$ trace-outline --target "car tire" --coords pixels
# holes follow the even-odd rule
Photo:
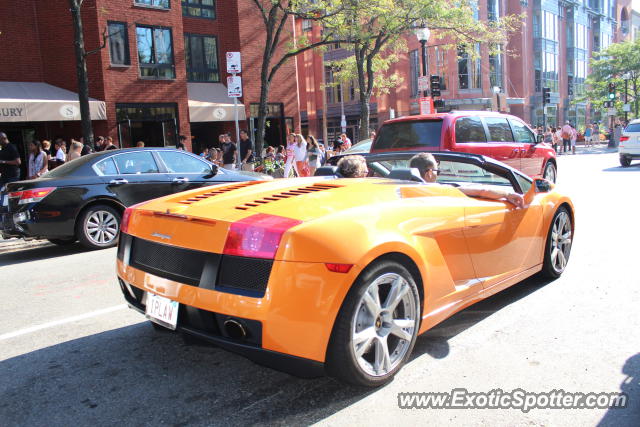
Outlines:
[[[620,156],[620,163],[622,167],[629,167],[631,164],[631,159],[628,157],[624,156]]]
[[[59,246],[63,246],[70,245],[76,242],[78,240],[74,237],[70,238],[63,238],[47,239],[49,242]]]
[[[541,272],[542,277],[549,279],[555,279],[561,276],[565,269],[569,258],[572,243],[573,233],[572,221],[571,216],[565,207],[560,207],[554,215],[548,232],[543,263],[543,268]]]
[[[391,261],[381,261],[369,267],[359,276],[345,299],[335,322],[327,353],[326,367],[329,374],[344,382],[359,386],[376,387],[389,382],[408,360],[415,344],[421,317],[420,299],[415,281],[407,269],[399,263]]]
[[[557,169],[554,163],[550,162],[548,162],[545,166],[543,174],[543,178],[547,180],[552,183],[555,183],[557,178]]]
[[[111,206],[99,204],[91,206],[82,213],[76,226],[76,235],[81,244],[90,249],[102,249],[111,247],[117,245],[121,219],[121,213]]]

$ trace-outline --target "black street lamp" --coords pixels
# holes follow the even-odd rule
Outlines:
[[[426,79],[427,75],[427,43],[430,36],[430,30],[426,27],[416,29],[415,32],[416,35],[421,44],[422,52],[422,74]],[[428,96],[428,90],[424,90],[423,94],[424,98]]]

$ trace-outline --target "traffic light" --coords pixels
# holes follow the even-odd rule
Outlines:
[[[550,104],[551,102],[551,88],[547,87],[544,87],[542,92],[543,94],[543,105]]]
[[[431,74],[430,79],[431,97],[437,97],[441,96],[440,85],[441,80],[439,75],[432,75]]]
[[[615,84],[611,82],[608,85],[608,99],[613,101],[613,99],[614,101],[616,96],[615,89]]]
[[[445,108],[445,101],[443,100],[434,100],[434,109],[437,111],[443,111]]]

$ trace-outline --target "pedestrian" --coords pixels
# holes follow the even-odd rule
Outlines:
[[[294,154],[294,148],[296,144],[296,137],[294,133],[287,134],[287,137],[286,155],[285,160],[284,173],[283,177],[287,179],[290,175],[292,168],[295,172],[294,159],[295,161]]]
[[[327,158],[327,151],[326,151],[324,143],[319,143],[318,145],[321,153],[320,166],[325,165]]]
[[[553,128],[551,127],[547,127],[547,131],[544,134],[543,138],[543,142],[547,143],[548,144],[553,145]]]
[[[255,158],[253,148],[253,143],[249,137],[247,131],[241,129],[240,134],[240,156],[242,164],[241,166],[243,171],[254,171],[254,166]]]
[[[60,138],[59,138],[55,140],[54,145],[55,156],[54,158],[56,163],[56,167],[66,162],[66,142]]]
[[[15,145],[11,144],[6,134],[0,131],[0,147],[2,148],[0,151],[0,188],[2,188],[5,184],[19,180],[20,174],[19,166],[21,165],[21,161],[19,153]]]
[[[203,151],[200,154],[200,156],[206,159],[210,156],[210,152],[209,148],[205,147]]]
[[[308,158],[309,176],[314,176],[315,170],[321,166],[322,157],[322,153],[319,147],[319,143],[313,135],[308,135],[308,147],[307,151],[308,153]]]
[[[113,139],[112,137],[108,136],[106,139],[106,141],[104,147],[104,151],[109,150],[114,150],[119,148],[114,144]]]
[[[136,142],[136,147],[141,148],[145,147],[145,145],[144,141],[141,140]]]
[[[48,159],[47,155],[42,148],[41,142],[37,140],[33,140],[29,145],[29,149],[30,153],[28,158],[27,179],[36,179],[38,178],[48,171]]]
[[[342,150],[344,151],[349,149],[352,145],[351,141],[344,132],[340,135],[340,139],[342,143]]]
[[[187,138],[185,135],[179,135],[179,136],[178,140],[176,144],[176,149],[184,151],[186,150],[185,140],[186,142]]]
[[[309,169],[309,165],[307,159],[308,154],[307,151],[307,142],[304,137],[300,134],[296,134],[295,137],[294,153],[296,170],[299,177],[306,177],[310,176]]]
[[[571,150],[573,155],[577,154],[576,153],[576,149],[577,135],[578,133],[576,128],[572,126],[571,127],[571,139],[570,137],[571,145]]]
[[[572,131],[572,126],[571,126],[569,121],[567,120],[564,125],[561,129],[561,135],[563,146],[563,152],[566,153],[569,149],[571,141]]]
[[[600,131],[599,126],[597,122],[594,122],[592,128],[592,142],[595,144],[600,144]]]
[[[67,160],[70,161],[75,159],[81,157],[82,147],[83,149],[83,144],[79,141],[73,140],[72,138],[70,150],[67,157]]]
[[[99,152],[104,150],[105,140],[106,139],[102,136],[98,136],[95,141],[95,152]]]
[[[622,133],[624,129],[620,120],[618,119],[617,119],[614,126],[613,136],[614,140],[614,147],[618,147]]]
[[[237,149],[234,142],[233,142],[228,134],[222,134],[219,139],[222,141],[222,157],[223,167],[227,169],[235,169],[236,165]]]
[[[591,147],[592,143],[592,139],[593,131],[591,124],[587,124],[584,132],[585,144],[586,147]]]
[[[284,161],[286,156],[285,148],[283,145],[279,145],[277,148],[274,158],[275,158],[275,161]],[[268,149],[267,147],[267,151],[268,153]]]

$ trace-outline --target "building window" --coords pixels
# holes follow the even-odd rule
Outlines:
[[[150,7],[154,7],[166,9],[170,9],[170,0],[134,0],[134,4],[136,5]]]
[[[189,34],[185,34],[185,58],[188,81],[211,82],[220,82],[218,62],[217,43],[216,37],[211,36],[205,36]]]
[[[196,17],[210,19],[215,19],[215,5],[214,0],[182,0],[182,7],[183,15],[186,16]]]
[[[501,15],[500,4],[500,0],[487,0],[487,4],[488,20],[491,21],[497,21],[498,19]]]
[[[171,30],[167,28],[139,26],[136,29],[138,56],[141,77],[146,77],[162,79],[171,79],[175,78],[175,72],[172,42]]]
[[[410,97],[414,98],[418,97],[419,93],[418,86],[418,78],[420,74],[419,57],[419,52],[417,49],[409,52],[409,61],[410,69],[409,73],[410,77]]]
[[[463,48],[458,48],[458,67],[459,89],[481,89],[481,70],[480,47],[480,43],[475,43],[473,51],[473,57]]]
[[[504,70],[503,69],[504,60],[501,46],[498,46],[489,56],[490,78],[490,87],[492,88],[497,86],[504,90],[503,75]]]
[[[130,59],[128,41],[127,27],[126,23],[120,22],[108,22],[108,36],[110,56],[110,61],[112,65],[130,65]]]
[[[435,74],[440,76],[440,90],[447,90],[448,84],[448,76],[446,63],[445,59],[447,50],[442,47],[435,46],[434,49],[435,57],[435,61],[430,62],[435,64],[436,68],[435,70]]]
[[[303,19],[302,24],[302,31],[312,31],[313,21],[309,19]]]

